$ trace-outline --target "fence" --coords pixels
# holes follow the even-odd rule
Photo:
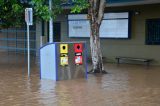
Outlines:
[[[12,56],[12,57],[17,56],[22,54],[25,59],[26,62],[27,60],[27,32],[26,28],[9,28],[7,29],[1,29],[0,32],[0,53],[2,54],[6,54],[4,55],[8,58]],[[36,32],[34,27],[31,27],[30,30],[30,51],[31,55],[35,60],[36,50]],[[3,57],[3,55],[0,56]],[[5,58],[4,60],[6,60]],[[14,54],[16,55],[13,55]]]

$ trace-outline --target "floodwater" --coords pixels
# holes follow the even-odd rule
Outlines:
[[[109,74],[102,75],[98,74],[94,75],[89,73],[88,80],[83,79],[69,80],[55,82],[50,80],[40,80],[39,75],[39,69],[35,62],[32,62],[31,71],[31,75],[29,79],[27,76],[27,67],[26,63],[23,58],[19,58],[12,59],[13,55],[9,57],[11,58],[5,59],[5,63],[1,62],[0,67],[0,106],[160,106],[160,67],[154,66],[147,68],[143,65],[129,65],[121,64],[118,66],[115,64],[105,64],[105,69]]]

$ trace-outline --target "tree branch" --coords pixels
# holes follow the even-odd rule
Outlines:
[[[97,21],[99,25],[101,25],[101,21],[102,21],[104,15],[104,11],[106,4],[106,0],[100,0],[98,12],[98,17]]]

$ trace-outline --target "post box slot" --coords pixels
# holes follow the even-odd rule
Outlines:
[[[60,44],[60,53],[68,53],[68,44]]]
[[[83,51],[83,44],[79,43],[75,44],[74,45],[74,49],[75,53],[82,53]]]
[[[65,46],[63,46],[63,50],[65,50]]]
[[[78,44],[77,49],[80,49],[80,46]]]

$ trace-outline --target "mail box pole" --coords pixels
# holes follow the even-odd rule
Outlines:
[[[25,11],[25,19],[27,26],[27,43],[28,57],[28,77],[30,77],[30,43],[29,30],[29,26],[33,24],[33,13],[32,8],[26,8]]]

